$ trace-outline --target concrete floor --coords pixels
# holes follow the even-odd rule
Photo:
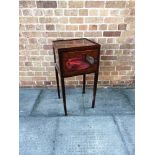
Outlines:
[[[20,88],[20,102],[19,106],[20,114],[20,155],[134,155],[135,142],[134,137],[134,125],[135,118],[134,111],[134,89],[120,88],[98,88],[96,99],[96,106],[93,110],[91,107],[92,93],[92,89],[86,89],[86,94],[82,94],[82,88],[66,89],[68,116],[64,116],[64,112],[63,108],[62,99],[58,99],[56,89],[32,89]]]

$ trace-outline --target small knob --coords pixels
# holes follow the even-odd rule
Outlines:
[[[97,61],[94,57],[87,55],[86,56],[87,63],[88,62],[91,64],[95,64]]]

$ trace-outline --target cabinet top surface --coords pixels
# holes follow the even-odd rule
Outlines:
[[[89,46],[98,45],[98,44],[87,39],[83,38],[82,39],[78,39],[64,40],[58,40],[53,42],[54,47],[59,49],[66,48],[80,47],[85,46]]]

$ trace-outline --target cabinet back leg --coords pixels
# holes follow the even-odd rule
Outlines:
[[[58,72],[56,68],[55,69],[56,78],[57,88],[58,98],[60,98],[60,94],[59,81]]]
[[[83,74],[83,92],[81,93],[85,94],[85,86],[86,74]]]

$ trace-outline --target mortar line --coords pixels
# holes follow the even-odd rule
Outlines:
[[[43,89],[41,89],[41,90],[35,101],[35,102],[30,113],[30,116],[33,116],[33,113],[38,106],[40,102],[41,96],[43,92]]]
[[[127,153],[127,155],[130,155],[130,153],[128,149],[127,145],[123,136],[120,130],[120,128],[116,120],[114,115],[112,113],[112,116],[114,123],[117,128],[119,134],[124,145],[125,149]]]

